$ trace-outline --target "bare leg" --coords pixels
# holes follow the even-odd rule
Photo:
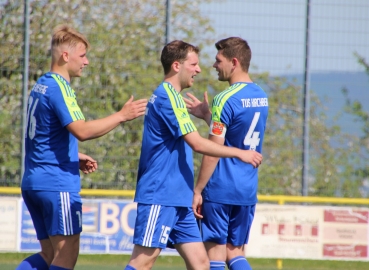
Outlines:
[[[147,270],[151,269],[161,251],[161,249],[160,248],[156,248],[144,247],[139,245],[135,245],[129,262],[129,265],[137,269],[142,270]]]
[[[79,254],[80,234],[70,235],[66,236],[62,235],[51,236],[49,237],[54,251],[54,257],[51,263],[53,265],[69,269],[74,269]]]
[[[40,254],[45,261],[48,265],[49,267],[54,257],[54,250],[52,245],[50,239],[42,239],[44,240],[40,240],[41,250]]]
[[[192,270],[206,270],[210,269],[210,265],[208,257],[203,243],[201,242],[190,242],[192,243],[188,243],[176,244],[175,247],[184,260],[186,264],[187,269]]]

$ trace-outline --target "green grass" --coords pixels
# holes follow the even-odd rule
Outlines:
[[[360,270],[369,269],[369,262],[346,261],[314,260],[301,260],[283,259],[282,264],[282,269],[289,270]],[[117,255],[109,254],[105,255],[97,254],[92,255],[82,254],[79,257],[75,270],[123,270],[129,259],[130,255]],[[152,270],[184,270],[186,269],[182,258],[178,256],[160,256],[157,260]],[[26,257],[30,255],[26,253],[0,253],[0,270],[14,270],[17,265]],[[277,259],[261,259],[249,258],[248,260],[254,270],[277,270]]]

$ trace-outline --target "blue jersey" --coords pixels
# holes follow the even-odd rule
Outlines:
[[[147,105],[145,118],[140,160],[139,165],[136,192],[134,201],[145,204],[157,204],[167,206],[183,206],[190,207],[192,204],[194,179],[192,150],[184,140],[182,136],[197,130],[190,118],[184,101],[181,95],[175,90],[171,84],[163,82],[153,93]]]
[[[79,160],[78,157],[78,141],[65,127],[73,121],[85,119],[77,103],[75,93],[68,82],[58,74],[49,72],[41,76],[31,91],[28,102],[27,123],[25,146],[26,153],[25,158],[25,171],[23,177],[21,186],[23,190],[38,190],[57,191],[80,192]]]
[[[215,96],[212,105],[212,120],[210,128],[210,134],[217,136],[221,136],[225,138],[225,145],[235,147],[246,150],[254,150],[260,153],[262,152],[262,146],[268,113],[268,101],[266,93],[256,84],[252,83],[235,83],[225,90]],[[219,203],[237,205],[254,205],[257,201],[258,175],[258,170],[248,163],[244,163],[236,158],[220,158],[215,170],[203,192],[203,198],[206,200]]]

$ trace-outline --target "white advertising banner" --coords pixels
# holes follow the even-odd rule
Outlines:
[[[297,206],[287,205],[257,204],[254,221],[251,230],[246,252],[248,257],[267,258],[322,259],[332,259],[337,260],[341,259],[350,260],[369,260],[368,255],[368,243],[369,233],[368,226],[369,208],[363,208],[339,207],[315,206]]]
[[[15,251],[17,248],[18,231],[19,225],[18,215],[19,211],[18,207],[19,203],[19,198],[7,197],[0,197],[0,251]]]
[[[246,248],[246,256],[255,258],[304,259],[327,260],[352,260],[369,261],[369,208],[298,205],[279,205],[258,203],[249,238],[249,243]],[[83,199],[83,232],[81,236],[81,253],[123,253],[130,254],[133,248],[132,239],[136,214],[136,204],[131,201],[123,200],[95,199]],[[32,252],[40,249],[29,213],[21,197],[0,197],[0,251],[13,251]],[[163,253],[177,255],[176,250],[166,249]]]

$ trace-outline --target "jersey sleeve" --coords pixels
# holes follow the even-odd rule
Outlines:
[[[232,125],[232,122],[234,118],[234,113],[232,103],[232,96],[238,92],[245,87],[246,83],[236,83],[220,93],[214,97],[212,105],[212,116],[209,134],[217,136],[225,137],[226,132],[228,127]]]
[[[178,94],[171,85],[164,83],[164,88],[168,96],[168,102],[165,102],[162,106],[162,115],[163,119],[167,125],[171,132],[174,137],[179,137],[187,134],[197,130],[191,119],[186,107],[185,103],[181,95]]]
[[[63,126],[65,126],[75,121],[80,120],[84,120],[85,118],[77,102],[75,92],[65,80],[60,78],[56,74],[52,75],[56,82],[56,88],[60,88],[55,90],[53,95],[50,99],[50,103]]]
[[[228,103],[226,99],[221,102],[219,102],[219,98],[220,97],[216,96],[213,101],[212,106],[212,115],[210,127],[209,134],[221,137],[225,137],[227,131],[227,127],[231,125],[231,122],[233,118],[231,108]]]

